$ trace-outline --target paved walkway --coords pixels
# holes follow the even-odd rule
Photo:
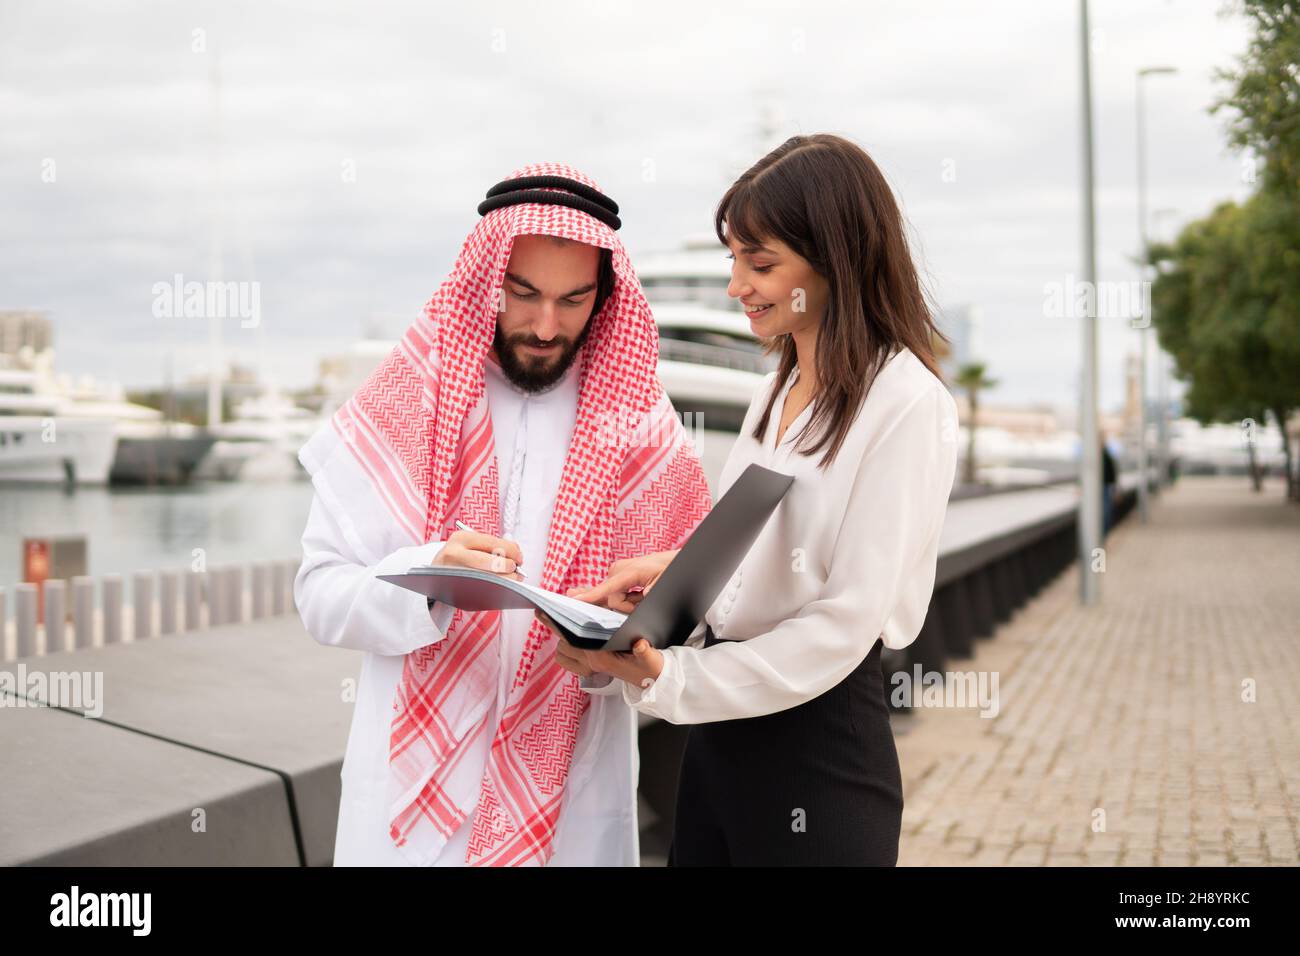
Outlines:
[[[1153,501],[1150,525],[1141,526],[1135,513],[1109,536],[1101,605],[1084,610],[1077,604],[1077,569],[1062,575],[977,648],[974,659],[948,661],[949,670],[998,672],[1000,712],[994,718],[980,718],[978,709],[923,708],[894,722],[906,793],[899,865],[1297,865],[1300,850],[1300,507],[1285,504],[1276,480],[1254,495],[1246,478],[1184,478]]]

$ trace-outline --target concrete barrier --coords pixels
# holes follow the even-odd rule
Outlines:
[[[296,617],[284,616],[139,643],[126,643],[0,665],[0,672],[55,675],[98,674],[102,681],[101,718],[74,716],[92,711],[89,703],[54,699],[54,679],[25,693],[26,700],[54,701],[63,709],[37,711],[84,729],[43,742],[26,737],[31,721],[10,717],[34,711],[0,707],[0,766],[21,772],[7,776],[35,775],[16,795],[0,787],[0,818],[21,829],[29,818],[46,837],[25,836],[21,851],[5,852],[0,837],[0,862],[18,855],[26,861],[57,859],[67,863],[125,862],[105,855],[101,839],[123,826],[146,827],[156,859],[184,859],[187,848],[195,845],[187,830],[176,827],[176,807],[156,799],[154,772],[134,782],[102,778],[103,761],[81,761],[97,734],[106,749],[120,748],[133,761],[136,753],[122,735],[213,761],[184,791],[191,807],[222,805],[276,853],[257,852],[228,862],[282,862],[317,866],[331,863],[341,787],[340,772],[353,710],[352,695],[360,665],[359,652],[319,647]],[[42,804],[42,795],[67,789],[79,795],[56,804],[81,816],[82,847],[42,821],[58,819]],[[272,813],[263,788],[268,779],[275,781],[284,813]],[[27,751],[66,745],[71,752],[39,755]],[[125,845],[115,836],[108,844],[114,853]],[[291,860],[283,857],[286,844],[295,848]],[[130,809],[137,802],[150,809]],[[248,846],[242,831],[238,843]]]
[[[0,865],[87,866],[185,866],[298,865],[300,858],[293,831],[291,810],[282,780],[274,773],[64,711],[16,706],[16,698],[0,693],[0,766],[5,767],[5,783],[0,789]]]

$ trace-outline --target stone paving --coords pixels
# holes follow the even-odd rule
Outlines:
[[[974,658],[948,661],[948,670],[998,673],[997,716],[981,718],[978,708],[924,707],[894,721],[906,795],[899,865],[1297,865],[1300,848],[1300,507],[1285,503],[1277,480],[1255,495],[1245,477],[1186,477],[1153,499],[1150,524],[1141,525],[1135,512],[1106,540],[1106,564],[1098,607],[1079,606],[1077,568],[1065,572],[978,646]]]

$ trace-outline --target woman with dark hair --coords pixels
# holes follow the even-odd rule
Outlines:
[[[939,536],[956,469],[957,412],[933,356],[936,331],[913,263],[898,206],[880,170],[861,148],[839,136],[795,136],[756,163],[724,195],[714,217],[718,235],[735,259],[728,293],[742,302],[754,332],[780,354],[780,364],[758,390],[723,472],[719,494],[753,461],[796,478],[725,591],[685,645],[658,651],[641,639],[630,652],[587,652],[562,642],[556,659],[594,693],[621,691],[629,706],[673,723],[691,724],[681,769],[669,865],[896,864],[903,802],[900,770],[883,689],[881,647],[902,648],[915,639],[924,620],[934,584]],[[677,552],[665,552],[615,565],[604,584],[574,597],[630,611]]]

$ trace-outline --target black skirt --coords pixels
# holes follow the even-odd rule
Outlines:
[[[901,774],[885,697],[878,639],[869,654],[847,678],[824,694],[793,708],[764,716],[697,724],[689,728],[680,774],[668,866],[846,865],[896,866],[903,805]],[[705,635],[705,647],[719,642],[709,628]]]

